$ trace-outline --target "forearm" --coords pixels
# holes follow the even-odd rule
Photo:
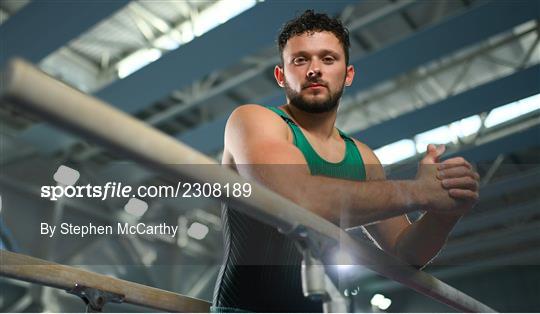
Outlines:
[[[245,171],[239,170],[243,175],[259,181],[271,189],[307,209],[344,228],[362,225],[367,222],[380,220],[418,209],[422,206],[414,181],[392,181],[388,180],[372,181],[353,181],[320,176],[314,176],[301,172],[301,167],[293,166],[272,166],[266,165],[257,170],[255,166],[251,166]],[[284,171],[288,175],[283,175]]]
[[[460,215],[444,215],[437,213],[427,212],[418,220],[405,229],[400,235],[396,244],[395,253],[399,258],[412,265],[419,266],[424,266],[428,263],[435,257],[445,244],[449,234],[460,218]]]
[[[416,190],[416,186],[412,180],[384,180],[357,182],[338,180],[341,187],[336,191],[329,191],[328,194],[314,192],[309,196],[313,199],[306,199],[311,209],[335,222],[339,221],[338,225],[343,228],[353,227],[382,220],[416,210],[423,206]],[[314,182],[314,186],[324,185],[328,182],[336,183],[331,178],[320,177],[320,182]],[[328,200],[323,200],[331,194]],[[337,212],[335,208],[342,208]],[[338,207],[333,207],[333,205],[338,205]]]

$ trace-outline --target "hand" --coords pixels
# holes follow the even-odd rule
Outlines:
[[[471,164],[461,157],[456,157],[446,160],[437,166],[438,174],[437,176],[442,182],[443,187],[448,191],[451,197],[457,200],[458,206],[455,212],[463,214],[470,210],[477,202],[479,198],[479,175],[473,168]]]
[[[436,146],[431,144],[428,145],[426,154],[420,162],[416,178],[418,198],[421,199],[422,209],[431,211],[442,212],[451,212],[457,205],[455,200],[451,198],[447,190],[443,188],[441,180],[438,177],[438,173],[437,164],[441,155],[445,152],[445,145]]]
[[[422,159],[420,163],[416,181],[418,185],[419,196],[425,210],[448,215],[462,215],[473,207],[478,198],[478,174],[472,170],[472,166],[461,157],[449,159],[441,164],[437,165],[441,156],[445,150],[445,145],[436,146],[431,144],[428,146],[426,156]]]

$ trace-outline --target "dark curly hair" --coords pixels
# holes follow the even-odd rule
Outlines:
[[[349,64],[349,52],[350,44],[348,31],[338,19],[329,17],[327,14],[321,13],[316,13],[312,10],[307,10],[299,16],[291,20],[284,24],[279,34],[277,39],[279,51],[282,62],[283,62],[283,58],[282,54],[288,40],[293,37],[307,33],[326,31],[333,33],[341,43],[344,51],[346,64]]]

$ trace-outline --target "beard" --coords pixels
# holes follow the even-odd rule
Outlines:
[[[344,89],[343,84],[340,89],[333,93],[329,90],[326,84],[324,84],[329,91],[328,96],[323,99],[311,99],[292,89],[286,79],[284,85],[285,92],[290,104],[298,109],[308,113],[324,113],[329,112],[335,109],[338,105]],[[309,81],[304,85],[303,84],[302,89],[308,88],[309,84],[316,83],[323,83],[319,81]]]

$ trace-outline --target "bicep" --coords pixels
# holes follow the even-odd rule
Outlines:
[[[393,253],[400,235],[405,229],[409,227],[410,222],[406,215],[401,215],[380,221],[374,224],[371,224],[364,227],[370,236],[384,251]],[[357,145],[364,160],[366,171],[366,180],[385,180],[386,178],[383,168],[379,160],[370,148],[361,143],[357,142]]]
[[[299,198],[300,189],[294,187],[299,185],[297,181],[310,172],[302,154],[288,139],[287,126],[279,116],[263,107],[250,105],[240,107],[231,114],[225,130],[225,145],[227,150],[232,156],[237,170],[241,176],[257,181],[271,189],[291,199],[295,200]]]

